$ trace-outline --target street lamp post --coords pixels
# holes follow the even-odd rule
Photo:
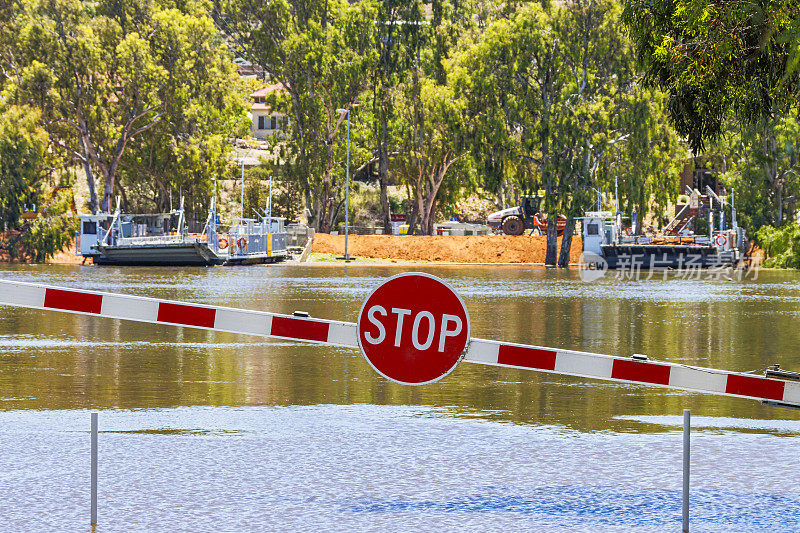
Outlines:
[[[242,157],[241,176],[241,198],[240,213],[240,217],[243,221],[244,217],[244,200],[245,196],[244,192],[245,182],[244,166],[245,162],[244,156]]]
[[[345,222],[345,234],[344,257],[345,262],[350,262],[351,259],[348,253],[349,220],[349,192],[350,170],[350,109],[341,109],[341,108],[336,111],[342,113],[346,113],[347,117],[347,132],[346,181],[346,199]],[[351,107],[355,107],[359,104],[351,104]]]

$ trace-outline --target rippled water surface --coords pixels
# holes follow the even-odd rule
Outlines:
[[[354,350],[35,310],[0,307],[0,531],[88,530],[88,412],[100,410],[100,531],[349,530],[388,530],[675,531],[680,529],[681,409],[693,409],[692,531],[800,531],[800,412],[760,406],[754,401],[465,364],[437,384],[408,388],[383,381]],[[800,371],[800,274],[762,271],[757,279],[743,282],[669,278],[640,281],[602,280],[586,285],[573,273],[509,267],[433,267],[424,269],[448,280],[463,296],[471,315],[473,336],[621,355],[644,353],[653,358],[741,371],[758,369],[774,363]],[[318,317],[355,321],[362,299],[380,280],[403,269],[386,267],[265,266],[191,269],[69,267],[47,266],[0,266],[0,278],[288,313],[301,309]]]

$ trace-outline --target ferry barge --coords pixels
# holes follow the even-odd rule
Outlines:
[[[268,263],[282,261],[288,257],[285,219],[267,216],[260,220],[243,218],[235,219],[226,231],[221,228],[213,205],[203,229],[201,233],[189,233],[183,208],[165,213],[153,214],[122,214],[118,206],[114,214],[80,215],[80,230],[78,236],[78,254],[98,265],[181,266],[200,266]]]
[[[690,191],[690,201],[667,226],[662,235],[622,235],[621,215],[608,212],[589,212],[583,219],[583,263],[592,268],[604,267],[610,269],[649,270],[729,267],[737,265],[745,258],[748,247],[745,232],[737,223],[735,209],[731,206],[731,227],[726,229],[724,213],[725,202],[709,189],[703,198],[696,189]],[[697,235],[688,229],[689,223],[702,216],[708,218],[708,235]]]

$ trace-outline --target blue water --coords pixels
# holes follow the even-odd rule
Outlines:
[[[437,384],[408,388],[385,382],[355,350],[26,309],[0,308],[0,531],[89,531],[89,412],[100,412],[100,531],[393,531],[676,532],[681,526],[681,412],[686,407],[693,411],[691,518],[693,532],[800,532],[800,412],[763,406],[754,401],[627,384],[464,364]],[[520,268],[426,268],[445,279],[463,295],[478,337],[615,354],[647,353],[651,358],[735,370],[752,370],[778,362],[785,368],[800,371],[800,274],[774,271],[743,283],[680,279],[584,283],[573,273]],[[285,266],[197,269],[83,268],[44,266],[0,266],[0,277],[11,279],[280,312],[309,311],[312,316],[353,321],[366,294],[385,277],[402,268]]]
[[[356,404],[297,407],[192,407],[152,410],[107,410],[100,412],[100,531],[133,531],[400,530],[655,531],[677,531],[681,523],[681,433],[668,427],[680,424],[680,416],[654,421],[665,426],[661,433],[582,433],[555,426],[532,426],[461,416],[445,408]],[[699,429],[693,435],[692,531],[726,532],[731,531],[768,532],[800,530],[797,446],[800,422],[778,420],[774,425],[793,436],[743,433],[724,429],[730,422],[722,419],[716,429]],[[77,531],[88,524],[88,411],[0,411],[0,486],[4,487],[0,531]],[[714,418],[700,421],[707,428],[715,426]]]

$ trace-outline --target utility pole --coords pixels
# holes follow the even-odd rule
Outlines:
[[[345,233],[344,256],[345,262],[350,262],[351,259],[348,253],[349,221],[349,205],[350,171],[350,116],[351,108],[345,109],[340,108],[336,111],[342,113],[346,113],[347,119],[347,127],[346,172],[346,198],[345,221]],[[357,107],[358,104],[353,103],[350,107]]]

